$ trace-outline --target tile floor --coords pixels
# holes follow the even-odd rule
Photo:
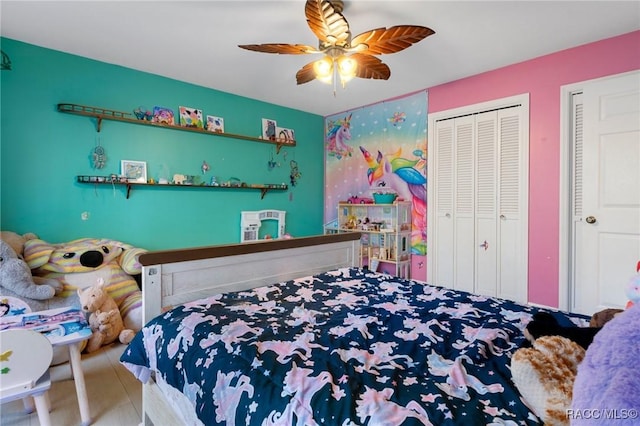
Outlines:
[[[136,426],[141,422],[142,400],[141,383],[119,363],[119,358],[126,346],[119,344],[111,344],[91,354],[82,354],[82,361],[93,426]],[[71,369],[68,363],[50,368],[52,384],[49,394],[51,405],[50,417],[54,426],[69,426],[82,425],[76,396],[75,385],[71,378]],[[37,413],[25,414],[22,401],[14,401],[0,406],[0,426],[39,426]]]

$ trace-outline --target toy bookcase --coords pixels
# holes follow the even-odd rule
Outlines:
[[[377,270],[379,263],[381,271],[388,271],[397,276],[409,278],[411,261],[410,249],[411,225],[411,202],[399,201],[392,204],[358,204],[338,203],[337,228],[331,227],[331,232],[362,232],[360,259],[362,265],[369,265],[370,270]],[[325,227],[325,232],[329,231]]]
[[[285,234],[285,220],[286,212],[279,210],[262,210],[258,211],[241,211],[241,242],[254,241],[259,240],[259,230],[264,220],[277,220],[277,230],[278,234],[276,238],[282,238]]]

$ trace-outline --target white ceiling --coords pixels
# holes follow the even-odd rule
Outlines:
[[[304,65],[318,57],[313,55],[280,55],[252,52],[238,48],[237,44],[283,43],[317,44],[304,15],[304,0],[251,1],[12,1],[0,0],[2,36],[227,92],[322,115],[328,115],[398,96],[572,47],[640,29],[640,1],[404,1],[346,0],[344,13],[354,36],[370,29],[405,24],[422,25],[432,28],[436,33],[402,52],[379,56],[392,70],[388,81],[355,79],[334,96],[332,87],[316,81],[296,86],[295,73]],[[18,73],[21,65],[14,61],[13,67]]]

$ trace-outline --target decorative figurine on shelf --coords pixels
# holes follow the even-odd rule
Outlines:
[[[141,106],[133,110],[133,112],[137,119],[151,121],[153,117],[153,113],[154,112],[147,110]]]
[[[210,170],[210,167],[206,161],[207,160],[203,160],[201,168],[203,174],[207,174],[205,173]]]

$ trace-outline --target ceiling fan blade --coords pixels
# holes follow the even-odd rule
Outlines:
[[[348,22],[340,12],[336,11],[330,1],[326,0],[307,0],[305,7],[305,13],[309,27],[319,40],[322,47],[332,46],[330,45],[345,47],[349,42],[351,35]]]
[[[315,61],[307,64],[296,73],[296,80],[298,85],[304,84],[309,82],[315,79],[315,73],[313,67]]]
[[[390,68],[377,57],[365,54],[356,53],[349,56],[357,61],[358,65],[356,73],[356,77],[368,79],[379,79],[388,80],[391,74]]]
[[[272,43],[267,44],[260,44],[238,45],[238,47],[248,50],[267,53],[288,54],[297,54],[320,53],[316,48],[307,45],[297,44],[290,44]]]
[[[435,33],[434,31],[427,27],[410,25],[401,25],[388,28],[380,28],[368,31],[358,35],[353,38],[351,44],[352,48],[358,51],[359,53],[376,55],[394,53],[401,51]],[[366,48],[357,48],[361,44],[366,45]]]

